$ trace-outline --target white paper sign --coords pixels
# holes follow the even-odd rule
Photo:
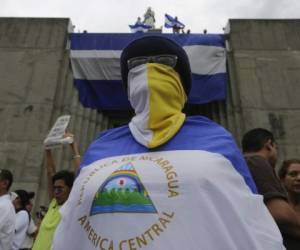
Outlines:
[[[65,131],[69,123],[71,116],[69,115],[65,115],[58,117],[55,123],[51,129],[49,133],[44,141],[44,145],[46,149],[57,147],[63,144],[69,144],[73,142],[73,138],[71,137],[64,137],[65,133]]]

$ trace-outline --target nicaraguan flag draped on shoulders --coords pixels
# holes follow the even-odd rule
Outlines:
[[[80,173],[75,182],[68,200],[60,210],[62,218],[54,236],[53,250],[113,249],[186,250],[210,249],[247,250],[283,249],[282,238],[277,226],[264,204],[262,196],[256,194],[256,188],[242,155],[229,133],[217,124],[203,117],[194,117],[186,119],[180,130],[171,140],[155,149],[149,149],[136,142],[127,126],[103,132],[91,145],[84,156]]]
[[[79,97],[82,104],[86,107],[95,108],[105,110],[123,110],[128,109],[130,105],[121,82],[120,65],[119,61],[122,50],[132,41],[136,39],[149,34],[142,34],[138,33],[132,34],[113,34],[73,33],[70,38],[71,40],[71,61],[73,74],[75,85],[79,92]],[[193,79],[192,88],[188,99],[188,103],[199,104],[220,100],[224,100],[226,96],[226,84],[227,80],[226,69],[226,64],[225,41],[223,35],[195,34],[158,34],[173,40],[182,46],[187,53],[190,61]]]

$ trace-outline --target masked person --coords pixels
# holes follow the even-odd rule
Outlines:
[[[191,72],[188,58],[184,50],[174,42],[161,36],[146,36],[130,43],[123,51],[121,57],[121,69],[122,79],[127,91],[130,102],[135,111],[135,115],[127,126],[109,130],[101,134],[86,152],[81,167],[81,172],[77,178],[68,200],[60,210],[62,218],[55,234],[53,246],[53,250],[112,249],[166,249],[170,250],[229,249],[283,249],[282,240],[279,230],[264,204],[261,196],[257,195],[255,186],[241,153],[228,132],[222,127],[208,119],[200,116],[187,118],[182,111],[191,87]]]

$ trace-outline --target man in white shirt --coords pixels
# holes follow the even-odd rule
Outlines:
[[[11,172],[9,170],[1,169],[0,172],[0,249],[3,250],[9,250],[11,249],[14,236],[15,228],[15,210],[12,203],[11,204],[10,196],[8,193],[10,187],[13,181],[13,176]]]

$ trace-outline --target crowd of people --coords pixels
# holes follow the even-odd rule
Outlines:
[[[299,229],[300,217],[300,161],[296,159],[287,160],[283,162],[278,175],[275,170],[278,156],[277,144],[272,133],[264,128],[258,128],[249,131],[244,136],[242,140],[242,149],[251,173],[253,177],[259,193],[263,196],[264,202],[277,224],[282,234],[287,249],[300,249],[300,231]]]
[[[186,117],[182,110],[191,86],[191,73],[187,56],[182,48],[167,38],[155,36],[148,36],[134,41],[125,48],[121,57],[121,70],[122,78],[135,114],[129,125],[104,132],[89,148],[81,163],[78,147],[75,141],[70,144],[74,159],[74,168],[72,172],[65,170],[57,171],[51,149],[45,149],[49,200],[48,209],[40,223],[35,224],[31,214],[34,193],[24,190],[10,191],[14,175],[7,169],[0,169],[0,250],[30,249],[34,250],[131,249],[139,249],[147,245],[151,249],[189,250],[204,249],[244,249],[248,250],[261,249],[300,249],[300,159],[288,159],[283,162],[277,175],[276,169],[278,154],[278,146],[272,133],[266,129],[256,128],[247,132],[242,139],[242,153],[229,133],[217,124],[204,117]],[[132,203],[132,194],[138,195],[139,198]],[[109,194],[116,195],[116,189],[121,195],[116,199]],[[161,177],[160,169],[164,171],[165,178]],[[154,215],[157,215],[157,222],[153,222]],[[73,187],[75,176],[77,180]],[[169,182],[164,184],[165,179]]]
[[[74,177],[79,168],[80,162],[80,156],[78,146],[74,138],[70,145],[74,158],[74,170],[70,171],[66,170],[56,171],[52,149],[45,149],[47,174],[48,192],[50,203],[47,208],[42,206],[36,217],[36,224],[32,216],[33,200],[35,193],[24,190],[17,190],[10,192],[10,188],[13,182],[13,175],[9,169],[0,169],[0,250],[50,250],[55,230],[60,220],[59,208],[67,200],[74,181]],[[69,132],[64,135],[74,137]]]

